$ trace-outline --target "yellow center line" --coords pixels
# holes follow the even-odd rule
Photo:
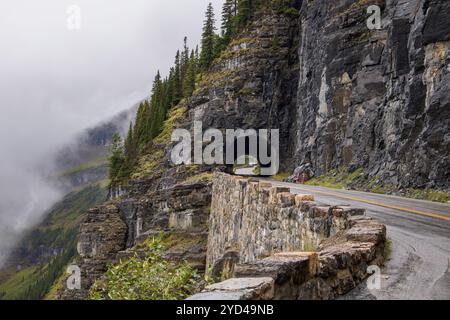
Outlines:
[[[431,213],[422,211],[393,205],[386,204],[375,201],[366,200],[358,198],[347,196],[340,195],[338,194],[321,191],[315,190],[310,190],[304,189],[297,187],[291,187],[292,189],[296,189],[304,191],[322,194],[340,198],[348,200],[360,202],[369,204],[386,208],[393,209],[401,211],[415,214],[447,221],[450,221],[450,217],[438,214]]]

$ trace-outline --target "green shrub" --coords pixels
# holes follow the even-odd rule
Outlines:
[[[407,189],[407,193],[406,196],[410,198],[424,200],[432,201],[437,202],[446,203],[450,200],[450,196],[448,192],[438,190],[430,189],[419,189],[409,188],[411,189]]]
[[[290,17],[294,18],[299,17],[300,13],[299,12],[296,8],[290,7],[288,8],[284,8],[282,11],[282,13]]]
[[[96,282],[92,288],[90,294],[90,298],[94,300],[181,300],[186,298],[192,294],[200,278],[194,270],[186,263],[179,265],[171,263],[164,259],[163,254],[162,237],[150,239],[146,242],[144,247],[145,253],[143,258],[136,251],[133,257],[120,261],[118,265],[110,266],[103,279]]]

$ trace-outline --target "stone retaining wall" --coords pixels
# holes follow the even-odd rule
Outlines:
[[[213,185],[213,192],[209,228],[207,259],[208,270],[217,281],[229,279],[209,287],[192,299],[330,299],[343,294],[354,288],[366,278],[368,265],[382,265],[386,233],[385,226],[370,218],[364,216],[364,210],[342,207],[323,206],[316,203],[311,195],[293,195],[286,188],[272,187],[269,183],[221,174],[216,174]]]

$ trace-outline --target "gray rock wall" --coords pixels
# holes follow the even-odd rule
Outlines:
[[[295,149],[290,137],[294,134],[295,124],[292,120],[296,118],[296,98],[298,86],[299,69],[298,58],[299,33],[300,29],[299,19],[274,12],[264,12],[259,18],[254,20],[244,32],[232,42],[230,46],[222,56],[215,61],[211,69],[204,77],[198,88],[189,101],[190,118],[202,121],[204,130],[209,128],[224,129],[280,129],[280,158],[287,160]],[[287,161],[283,161],[282,164],[286,170]]]
[[[267,257],[279,252],[306,251],[315,251],[324,240],[346,229],[349,224],[348,220],[349,216],[364,213],[356,209],[321,206],[311,201],[313,197],[309,195],[297,195],[291,194],[288,188],[272,187],[270,183],[260,182],[253,182],[248,179],[217,173],[214,178],[209,226],[207,257],[207,264],[214,277],[219,278],[225,273],[231,274],[235,263],[251,263],[263,257]]]
[[[371,1],[353,0],[319,1],[303,1],[301,13],[300,69],[294,161],[295,166],[311,163],[317,176],[337,167],[364,168],[373,176],[381,176],[384,182],[395,184],[401,187],[435,187],[448,188],[450,181],[450,132],[450,97],[449,76],[450,49],[449,34],[450,3],[445,0],[375,0]],[[369,30],[366,24],[367,8],[374,3],[382,8],[382,30]]]
[[[445,0],[319,0],[315,1],[296,1],[294,5],[299,9],[299,18],[268,11],[259,14],[215,63],[188,103],[191,119],[202,120],[205,130],[210,127],[221,129],[251,128],[280,129],[280,158],[282,171],[291,171],[302,165],[309,165],[313,173],[320,175],[337,168],[364,169],[371,178],[380,177],[385,184],[393,184],[399,188],[414,187],[430,187],[448,189],[450,182],[450,98],[449,94],[450,60],[449,22],[450,4]],[[372,5],[379,5],[382,11],[382,30],[369,30],[367,8]]]

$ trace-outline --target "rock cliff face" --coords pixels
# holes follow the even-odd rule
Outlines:
[[[205,129],[210,127],[222,129],[252,128],[280,129],[280,157],[282,169],[289,171],[306,164],[316,176],[337,168],[364,169],[372,178],[377,177],[400,188],[411,187],[434,187],[448,189],[450,182],[450,143],[449,132],[450,124],[449,91],[450,34],[449,30],[450,2],[443,0],[367,0],[305,1],[291,2],[299,11],[299,18],[270,12],[262,13],[216,62],[188,104],[192,119],[202,120]],[[372,4],[381,8],[382,25],[380,30],[370,30],[366,23],[371,15],[366,11]]]
[[[384,181],[404,187],[449,187],[450,177],[449,164],[450,148],[449,130],[450,126],[449,89],[450,34],[449,30],[450,2],[443,0],[377,1],[304,1],[301,12],[300,73],[297,110],[295,165],[311,163],[317,175],[337,167],[364,168],[373,176],[381,176]],[[369,30],[366,24],[368,5],[377,4],[382,8],[382,30]]]
[[[294,152],[294,145],[291,138],[295,132],[295,124],[292,120],[296,118],[296,102],[299,73],[299,64],[298,47],[300,43],[300,22],[298,18],[272,12],[264,12],[259,19],[254,20],[245,32],[239,38],[232,42],[224,54],[216,60],[210,72],[205,78],[189,102],[189,109],[194,120],[202,121],[204,130],[209,128],[224,129],[280,129],[280,153],[283,169],[287,169],[290,161],[287,161]]]

